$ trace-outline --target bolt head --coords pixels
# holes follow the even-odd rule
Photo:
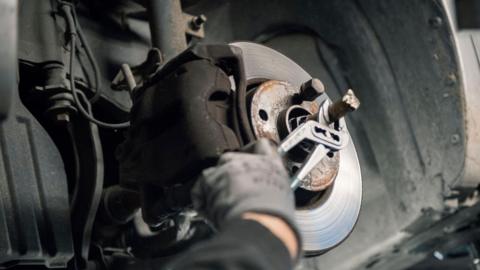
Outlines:
[[[201,14],[201,15],[196,16],[192,18],[191,23],[192,28],[199,30],[202,26],[207,20],[207,17],[205,15]]]
[[[429,20],[429,24],[434,28],[439,28],[443,23],[443,21],[441,17],[436,16],[430,19]]]
[[[360,101],[359,100],[355,95],[353,91],[354,90],[349,89],[346,94],[342,97],[342,99],[337,101],[333,103],[328,107],[329,121],[332,122],[338,121],[339,119],[343,117],[348,113],[354,111],[358,109],[360,105]]]
[[[343,102],[353,111],[358,109],[360,105],[360,101],[359,100],[355,95],[352,89],[349,89],[346,94],[342,97],[342,102]]]
[[[300,95],[302,99],[308,101],[312,101],[314,100],[325,92],[325,88],[323,84],[319,79],[313,78],[307,81],[308,82],[303,83],[300,89]]]
[[[66,123],[70,122],[70,117],[68,113],[61,113],[57,115],[56,116],[55,120],[60,123],[62,123],[60,122]]]

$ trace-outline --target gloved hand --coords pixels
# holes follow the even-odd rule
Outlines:
[[[204,170],[192,191],[192,198],[195,208],[220,228],[231,220],[241,217],[243,213],[250,212],[262,213],[278,217],[285,221],[294,232],[299,244],[300,240],[294,217],[294,196],[290,186],[288,174],[272,143],[266,139],[261,139],[252,146],[253,153],[230,152],[223,155],[219,160],[217,166]]]

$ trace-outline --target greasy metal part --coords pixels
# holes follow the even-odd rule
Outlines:
[[[166,60],[168,60],[176,56],[187,48],[184,18],[181,7],[180,0],[149,0],[147,9],[149,14],[149,21],[151,36],[152,46],[160,49]]]
[[[329,121],[333,123],[343,117],[349,112],[353,111],[359,108],[360,104],[360,102],[353,92],[353,90],[349,89],[346,94],[342,97],[342,99],[335,102],[328,108]]]
[[[303,238],[303,249],[306,255],[314,255],[322,253],[336,246],[347,237],[352,230],[357,220],[361,204],[362,190],[362,183],[358,158],[353,143],[349,143],[345,148],[339,151],[339,168],[333,185],[324,192],[320,199],[313,204],[297,209],[296,214],[296,220]],[[245,75],[248,81],[265,81],[265,79],[287,82],[295,89],[299,89],[302,84],[312,78],[303,69],[291,60],[278,52],[261,45],[245,42],[239,42],[231,44],[241,49],[245,67]],[[314,113],[319,113],[319,104],[312,102],[304,102],[303,105]],[[251,117],[259,118],[258,112],[259,106],[255,111],[252,97]],[[263,135],[279,138],[270,129]],[[284,92],[289,92],[279,84],[275,84],[280,89],[279,96]],[[340,119],[340,125],[344,125],[344,120]]]
[[[320,80],[316,78],[313,78],[307,81],[308,82],[303,83],[300,89],[300,96],[303,100],[312,101],[325,92],[325,88],[323,84]]]

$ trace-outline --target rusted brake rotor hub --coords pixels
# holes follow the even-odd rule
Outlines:
[[[289,83],[284,81],[270,80],[259,85],[254,92],[251,98],[250,114],[252,125],[254,132],[257,137],[265,137],[277,142],[283,139],[298,126],[314,115],[318,114],[319,106],[318,101],[305,101],[299,100],[299,95],[300,89],[294,87]],[[305,180],[301,183],[300,188],[310,191],[321,191],[327,189],[334,181],[339,169],[339,153],[337,152],[332,155],[323,159],[310,173]],[[292,172],[297,170],[308,154],[310,149],[308,144],[293,150],[288,159],[288,166]]]

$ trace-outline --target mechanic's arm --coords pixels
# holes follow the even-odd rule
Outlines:
[[[225,270],[234,269],[238,270],[243,269],[255,270],[266,269],[292,269],[299,256],[300,244],[300,237],[294,221],[294,206],[293,193],[289,186],[289,179],[281,160],[272,146],[267,140],[261,140],[255,144],[254,149],[255,154],[237,153],[227,153],[221,157],[217,166],[204,171],[192,192],[192,199],[197,210],[202,213],[219,228],[219,232],[213,239],[199,244],[184,254],[171,265],[174,270],[186,269],[218,269]]]

